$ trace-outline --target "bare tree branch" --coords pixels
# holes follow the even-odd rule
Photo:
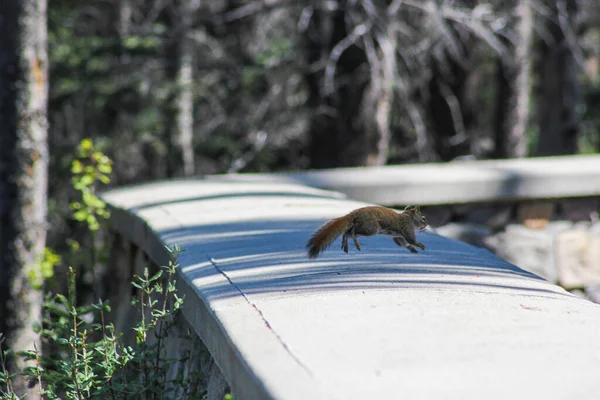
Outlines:
[[[330,95],[335,91],[334,80],[337,63],[342,54],[351,46],[355,44],[362,36],[369,32],[372,26],[372,22],[367,22],[354,27],[351,33],[347,36],[334,47],[331,52],[328,59],[325,70],[324,91],[325,95]]]
[[[572,53],[577,65],[580,69],[584,69],[584,57],[581,48],[578,42],[576,34],[573,28],[572,24],[569,20],[569,14],[564,0],[557,0],[556,3],[558,22],[561,29]]]

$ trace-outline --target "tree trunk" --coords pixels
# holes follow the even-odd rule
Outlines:
[[[360,69],[366,65],[366,57],[363,50],[354,45],[350,45],[343,49],[336,46],[346,38],[348,34],[343,7],[335,11],[314,10],[312,21],[307,30],[307,54],[309,62],[315,70],[306,76],[309,89],[309,104],[313,111],[310,124],[309,141],[309,167],[314,168],[328,168],[366,165],[368,157],[368,140],[365,130],[364,116],[361,112],[363,97],[368,80]],[[327,80],[322,68],[315,68],[321,63],[331,62],[330,54],[339,50],[335,64],[335,73],[332,77],[330,90],[326,90]]]
[[[2,130],[0,146],[0,256],[0,304],[2,331],[7,333],[9,347],[16,352],[41,348],[39,335],[32,330],[33,324],[41,320],[42,291],[33,289],[30,274],[37,272],[44,253],[46,233],[47,169],[48,160],[47,139],[47,57],[46,0],[7,0],[0,2],[0,95],[0,126]],[[40,398],[36,389],[28,391],[26,379],[17,376],[14,382],[14,390],[21,396],[28,392],[28,399]],[[15,373],[27,364],[17,357],[12,357],[8,367]]]
[[[579,84],[577,78],[577,67],[573,48],[576,44],[566,38],[565,31],[569,32],[574,36],[577,30],[574,25],[576,10],[576,2],[566,2],[568,7],[560,12],[557,8],[553,8],[554,14],[552,20],[547,21],[547,29],[552,34],[553,42],[542,45],[541,70],[540,82],[541,86],[541,95],[538,102],[540,108],[539,115],[539,135],[535,153],[539,156],[574,154],[577,150],[577,131],[578,117],[577,108],[581,100]],[[559,14],[570,16],[563,23]],[[558,2],[555,5],[565,5],[565,2]]]
[[[123,38],[130,34],[131,23],[133,11],[133,7],[130,0],[120,0],[118,6],[119,4],[118,15],[118,23],[117,28],[118,34]]]
[[[200,0],[181,0],[174,3],[176,17],[173,22],[173,29],[176,34],[171,44],[172,48],[168,51],[174,60],[174,68],[169,72],[174,81],[175,86],[172,98],[173,104],[172,115],[169,119],[170,124],[167,128],[170,142],[168,147],[170,151],[168,155],[169,161],[168,176],[173,176],[181,174],[188,176],[193,175],[195,171],[195,162],[193,142],[194,114],[193,89],[194,45],[191,33],[194,17],[200,7]]]
[[[398,41],[395,32],[393,21],[386,21],[387,25],[386,34],[378,37],[379,51],[372,50],[369,62],[371,74],[370,83],[363,96],[362,116],[363,128],[367,137],[367,146],[366,165],[385,165],[387,161],[391,138],[391,116],[394,103],[394,90],[396,83],[397,68],[396,63],[396,54]]]
[[[181,7],[182,17],[182,28],[183,30],[180,41],[178,75],[177,122],[177,129],[178,143],[182,159],[184,175],[189,176],[193,175],[195,171],[195,162],[193,142],[194,130],[193,72],[194,62],[194,46],[191,36],[191,28],[194,16],[200,7],[200,0],[184,0]]]
[[[519,158],[527,156],[527,130],[530,113],[529,103],[530,95],[531,59],[532,61],[531,47],[533,28],[533,15],[530,0],[519,0],[515,7],[516,20],[515,25],[516,38],[512,46],[512,53],[509,59],[499,60],[497,66],[497,75],[498,79],[496,115],[494,124],[495,148],[493,154],[495,158]]]
[[[426,104],[427,118],[434,137],[433,148],[437,156],[443,161],[449,161],[461,156],[469,154],[471,150],[470,142],[467,131],[473,120],[470,110],[464,107],[465,102],[464,94],[469,72],[452,57],[447,57],[446,61],[432,60],[432,76],[428,86],[428,96]],[[468,51],[465,47],[464,52]]]

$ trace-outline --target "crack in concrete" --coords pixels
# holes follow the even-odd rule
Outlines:
[[[240,294],[246,301],[250,306],[254,308],[259,315],[262,320],[267,328],[272,332],[283,347],[297,364],[301,367],[311,376],[313,376],[312,372],[291,350],[287,345],[280,335],[275,330],[268,321],[262,312],[257,305],[252,302],[247,296],[232,280],[227,274],[227,273],[218,266],[218,261],[213,258],[209,258],[210,263],[215,267]]]

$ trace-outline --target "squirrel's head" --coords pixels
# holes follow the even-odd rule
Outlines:
[[[422,231],[425,230],[428,224],[424,215],[422,214],[419,206],[408,206],[404,209],[403,213],[408,215],[416,229],[418,229]]]

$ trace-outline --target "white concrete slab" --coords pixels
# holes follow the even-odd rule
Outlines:
[[[478,202],[496,202],[504,200],[556,198],[595,196],[600,196],[600,156],[596,155],[580,156],[547,157],[489,161],[457,161],[449,163],[435,163],[423,164],[306,171],[294,173],[266,174],[243,174],[221,175],[221,179],[290,183],[297,183],[341,192],[356,200],[385,205],[413,204],[428,205],[443,205],[453,203]]]
[[[397,246],[387,237],[361,238],[362,252],[351,249],[348,255],[339,250],[339,240],[317,260],[307,260],[303,247],[310,234],[326,220],[363,205],[319,190],[288,186],[282,191],[278,183],[229,183],[209,181],[182,182],[180,188],[160,183],[116,191],[103,195],[111,204],[131,211],[117,213],[112,223],[116,230],[130,233],[131,239],[152,254],[157,242],[152,230],[163,243],[184,247],[179,288],[186,294],[185,315],[199,333],[239,399],[360,399],[391,398],[420,399],[597,399],[600,392],[600,306],[574,297],[560,288],[495,257],[486,251],[427,232],[417,234],[428,250],[415,255]],[[178,203],[175,190],[182,190],[185,199]]]

